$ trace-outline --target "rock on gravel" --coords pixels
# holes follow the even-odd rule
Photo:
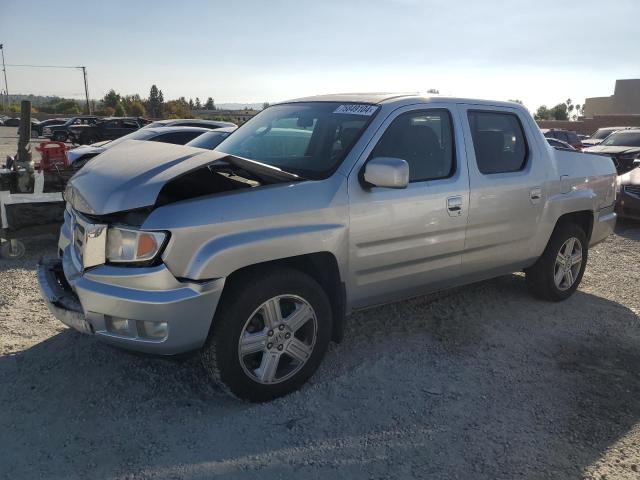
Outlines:
[[[38,295],[34,267],[41,253],[55,253],[55,239],[41,238],[27,242],[28,256],[20,261],[0,261],[0,478],[15,479],[57,478],[178,479],[222,478],[487,479],[541,478],[640,479],[640,227],[627,225],[592,251],[580,291],[564,303],[545,303],[529,296],[522,275],[511,275],[448,292],[363,311],[350,318],[344,343],[332,346],[318,373],[301,391],[268,404],[252,405],[229,399],[207,382],[196,358],[190,357],[171,360],[145,357],[119,351],[65,328],[50,315]]]

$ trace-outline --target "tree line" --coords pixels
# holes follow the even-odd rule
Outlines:
[[[208,97],[204,105],[198,97],[194,100],[190,98],[188,102],[184,96],[174,100],[165,101],[162,90],[154,84],[150,89],[149,96],[145,99],[141,98],[139,94],[131,95],[121,95],[112,89],[107,92],[94,110],[98,115],[113,116],[149,116],[155,118],[187,118],[191,115],[193,111],[206,110],[216,110],[215,102],[212,97]]]

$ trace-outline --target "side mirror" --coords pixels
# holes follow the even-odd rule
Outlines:
[[[409,182],[409,165],[405,160],[391,157],[376,157],[366,163],[364,173],[364,179],[367,183],[377,187],[398,188],[406,188]]]

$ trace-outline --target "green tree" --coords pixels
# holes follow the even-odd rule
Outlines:
[[[126,116],[126,112],[124,107],[122,103],[118,103],[115,107],[114,111],[114,115],[118,117],[122,117]]]
[[[168,101],[165,105],[164,110],[167,117],[172,119],[179,118],[189,118],[191,115],[188,102],[182,98],[181,99]]]
[[[189,102],[189,106],[190,110],[192,110],[196,107],[195,106],[193,99],[190,98],[188,104]]]
[[[110,89],[104,97],[102,101],[105,107],[109,107],[114,108],[121,102],[122,98],[119,94],[114,91],[116,90]]]
[[[147,99],[146,106],[147,110],[152,117],[158,118],[162,116],[162,109],[164,101],[162,91],[158,89],[154,83],[150,90],[149,98]]]
[[[72,100],[64,100],[59,102],[55,106],[55,113],[62,114],[80,114],[81,112],[80,108],[76,101]]]
[[[545,105],[541,105],[536,111],[533,117],[537,120],[546,120],[551,119],[551,113],[547,106]]]
[[[569,120],[568,108],[566,103],[561,103],[551,108],[550,112],[551,116],[551,119],[560,120]]]
[[[196,110],[200,110],[202,109],[202,105],[200,100],[199,97],[196,97],[195,104],[195,108]]]
[[[262,104],[262,108],[263,110],[269,107],[270,105],[270,103],[269,102],[265,102]]]
[[[215,110],[215,105],[214,101],[212,97],[208,97],[204,107],[207,110]]]
[[[144,105],[141,101],[135,100],[133,100],[127,110],[132,116],[142,117],[146,114]]]

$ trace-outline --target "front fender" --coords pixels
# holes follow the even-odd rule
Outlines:
[[[347,239],[346,226],[339,224],[319,224],[270,228],[235,233],[215,238],[205,243],[194,255],[187,268],[186,277],[193,279],[205,279],[226,277],[238,269],[255,264],[291,257],[320,252],[333,252],[339,259]]]

